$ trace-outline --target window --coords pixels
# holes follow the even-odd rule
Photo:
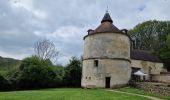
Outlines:
[[[98,60],[94,60],[94,66],[97,67],[98,67],[99,60],[98,62]]]

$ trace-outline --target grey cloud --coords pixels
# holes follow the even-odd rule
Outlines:
[[[82,55],[83,51],[83,36],[87,34],[86,31],[90,28],[94,29],[99,25],[102,18],[105,12],[107,5],[109,6],[109,11],[112,17],[114,24],[119,28],[126,28],[130,29],[131,28],[140,22],[151,19],[168,20],[170,19],[170,13],[168,13],[170,8],[170,1],[158,0],[130,0],[132,1],[126,0],[113,0],[115,1],[97,0],[14,0],[1,0],[0,3],[0,52],[1,56],[11,55],[11,57],[22,58],[28,55],[33,53],[33,49],[32,49],[34,42],[40,39],[49,39],[54,41],[57,47],[63,55],[58,61],[66,63],[71,56],[78,56]],[[21,3],[31,2],[30,5],[28,3],[24,9],[25,4],[20,7],[15,7],[11,5],[11,2],[16,3],[14,2]],[[16,56],[20,54],[23,56]]]

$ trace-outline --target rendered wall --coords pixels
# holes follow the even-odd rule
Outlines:
[[[104,88],[105,86],[105,77],[111,77],[111,79],[110,86],[113,87],[120,85],[122,85],[127,84],[130,78],[131,71],[130,64],[130,45],[129,38],[125,35],[120,34],[116,33],[98,33],[86,37],[85,39],[84,46],[83,64],[82,75],[82,87],[91,87]],[[99,60],[99,66],[97,67],[94,66],[94,61],[95,59]]]
[[[89,87],[87,88],[99,87],[104,88],[105,86],[105,77],[111,77],[111,79],[110,84],[111,88],[117,87],[118,86],[127,84],[130,78],[131,69],[130,66],[130,62],[128,61],[117,60],[105,59],[99,59],[99,66],[97,67],[93,66],[94,64],[94,60],[84,60],[83,63],[83,70],[82,83],[82,87]]]
[[[150,80],[148,79],[150,79],[150,74],[160,74],[160,72],[161,72],[163,67],[163,63],[153,62],[147,61],[137,60],[133,60],[132,58],[131,63],[131,65],[132,67],[141,68],[142,72],[145,72],[143,73],[147,74],[146,79]]]
[[[170,74],[160,74],[156,75],[152,75],[152,81],[162,82],[167,83],[169,83],[170,85]]]
[[[99,33],[97,34],[91,35],[85,38],[84,47],[84,59],[93,58],[121,58],[130,59],[130,45],[129,38],[125,35],[120,34],[116,33]]]

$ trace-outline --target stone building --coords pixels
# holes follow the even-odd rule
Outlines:
[[[151,78],[150,74],[158,74],[160,73],[163,66],[163,65],[159,59],[155,56],[145,51],[137,50],[131,50],[131,40],[127,33],[127,29],[120,30],[114,25],[112,20],[108,12],[106,12],[102,20],[100,25],[94,30],[90,29],[89,28],[88,33],[84,38],[84,49],[83,60],[82,77],[82,81],[81,83],[82,87],[89,88],[111,88],[120,87],[126,85],[133,76],[133,73],[139,70],[146,74],[148,75],[142,79],[148,80]]]

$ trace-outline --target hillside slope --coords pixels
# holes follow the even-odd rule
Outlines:
[[[20,60],[15,59],[11,58],[5,58],[0,56],[0,69],[8,68],[16,66],[20,64]]]

